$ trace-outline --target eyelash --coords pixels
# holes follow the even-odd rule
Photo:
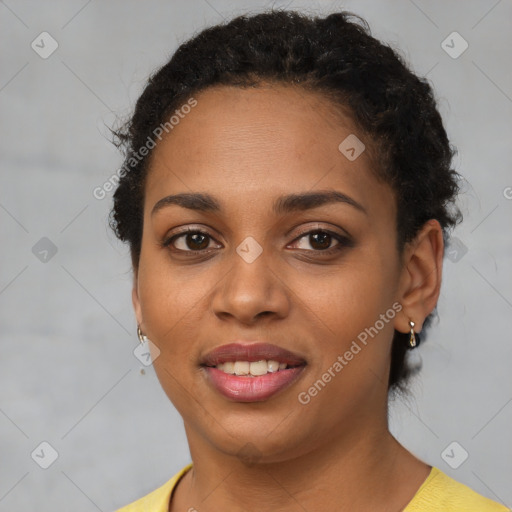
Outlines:
[[[314,250],[300,249],[304,251],[317,253],[329,256],[337,253],[345,248],[354,246],[352,240],[345,236],[326,229],[321,229],[317,228],[299,234],[293,241],[294,243],[308,235],[321,233],[329,235],[336,240],[338,244],[328,249],[322,250]],[[204,235],[212,240],[215,240],[208,232],[192,228],[187,228],[187,229],[170,237],[163,240],[161,244],[162,248],[168,248],[172,245],[174,241],[189,234],[199,234]],[[206,254],[212,250],[210,249],[196,250],[185,250],[173,248],[172,251],[193,256],[203,253]]]

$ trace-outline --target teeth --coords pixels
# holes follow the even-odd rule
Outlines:
[[[274,360],[259,360],[261,361],[253,362],[244,361],[228,362],[222,363],[217,365],[216,368],[226,373],[242,376],[261,376],[269,373],[273,373],[287,368],[287,363],[280,363]]]
[[[220,366],[223,366],[222,371],[223,371],[230,374],[234,374],[234,362],[227,362]]]
[[[250,372],[250,363],[246,361],[236,361],[234,364],[234,374],[237,375],[248,375]]]
[[[253,376],[259,376],[264,375],[266,374],[268,369],[268,365],[266,361],[264,360],[260,360],[262,361],[255,362],[251,362],[250,365],[250,374]]]
[[[269,360],[268,362],[267,360],[268,372],[272,373],[278,371],[279,369],[279,364],[277,361],[273,360]]]

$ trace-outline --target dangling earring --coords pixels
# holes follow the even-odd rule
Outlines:
[[[137,331],[138,338],[141,344],[142,344],[148,341],[147,337],[142,332],[139,325],[138,324]]]
[[[413,348],[417,346],[416,339],[414,329],[415,324],[413,321],[409,321],[410,329],[409,348]]]

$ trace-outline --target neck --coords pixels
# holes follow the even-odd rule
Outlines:
[[[430,467],[417,459],[398,443],[390,433],[385,420],[379,428],[365,428],[361,425],[332,439],[323,439],[311,441],[311,447],[299,447],[297,456],[271,462],[259,461],[249,464],[234,456],[223,453],[206,442],[203,437],[186,427],[194,467],[176,490],[171,510],[243,510],[251,512],[277,509],[284,512],[301,509],[310,510],[399,510],[409,502],[417,489],[428,475]]]

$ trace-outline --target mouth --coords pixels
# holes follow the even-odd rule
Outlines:
[[[251,344],[239,342],[221,346],[207,354],[201,362],[201,366],[205,373],[208,382],[214,389],[225,397],[233,401],[248,402],[264,401],[291,385],[299,376],[307,365],[306,361],[298,355],[274,345],[258,343]]]

